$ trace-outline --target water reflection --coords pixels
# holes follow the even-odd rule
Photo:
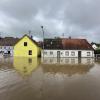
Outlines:
[[[41,66],[40,64],[40,60],[36,58],[8,58],[4,59],[0,59],[0,100],[63,100],[76,100],[74,99],[81,100],[100,100],[100,94],[99,96],[100,90],[100,77],[99,79],[100,73],[100,64],[98,61],[94,62],[96,60],[89,58],[80,59],[72,58],[63,58],[59,59],[51,58],[47,58],[41,59]],[[27,76],[27,75],[29,76],[24,78],[21,76]],[[73,77],[68,77],[71,76]]]
[[[19,57],[14,57],[14,59],[13,64],[15,69],[23,76],[29,75],[38,67],[40,63],[40,59],[36,58],[27,58],[23,57],[22,59],[22,57],[18,58]]]
[[[13,68],[13,58],[12,57],[10,58],[0,58],[0,70],[5,70],[9,69],[9,70]]]
[[[66,75],[71,76],[75,74],[86,74],[88,71],[89,73],[89,71],[94,65],[94,59],[92,58],[80,58],[82,59],[74,58],[58,58],[60,59],[54,58],[43,58],[41,59],[43,70],[45,73],[56,74],[60,73],[63,74],[68,74]]]

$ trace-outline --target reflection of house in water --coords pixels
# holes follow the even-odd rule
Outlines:
[[[90,58],[76,59],[78,58],[63,58],[59,59],[53,58],[44,58],[43,60],[42,58],[42,63],[43,71],[47,73],[51,73],[55,74],[59,73],[66,74],[70,76],[74,74],[84,74],[88,72],[89,72],[89,71],[94,65],[94,59]]]
[[[93,64],[94,63],[94,59],[92,58],[79,58],[81,59],[75,58],[45,58],[45,57],[41,59],[41,62],[44,64],[73,64],[71,65],[76,64]]]
[[[7,58],[0,58],[0,69],[12,69],[13,67],[13,58],[11,57]]]
[[[26,75],[30,75],[32,72],[34,70],[38,67],[39,63],[39,59],[37,58],[26,58],[18,57],[14,57],[14,63],[13,63],[16,70],[24,76]]]

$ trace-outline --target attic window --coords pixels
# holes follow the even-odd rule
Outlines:
[[[24,46],[27,46],[27,42],[24,42]]]

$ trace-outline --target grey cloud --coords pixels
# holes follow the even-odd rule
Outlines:
[[[95,41],[100,42],[100,10],[99,12],[100,6],[100,1],[98,0],[56,0],[1,0],[0,3],[0,31],[3,31],[7,33],[6,36],[9,32],[10,35],[18,36],[21,36],[29,30],[32,30],[32,34],[37,36],[38,37],[42,37],[42,34],[40,26],[43,25],[44,25],[45,31],[45,37],[51,37],[58,36],[62,36],[62,32],[63,34],[64,32],[66,37],[71,36],[76,38],[78,37],[82,37],[86,38],[91,41]]]

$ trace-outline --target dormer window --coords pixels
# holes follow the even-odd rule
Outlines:
[[[24,42],[24,46],[27,46],[27,42]]]

